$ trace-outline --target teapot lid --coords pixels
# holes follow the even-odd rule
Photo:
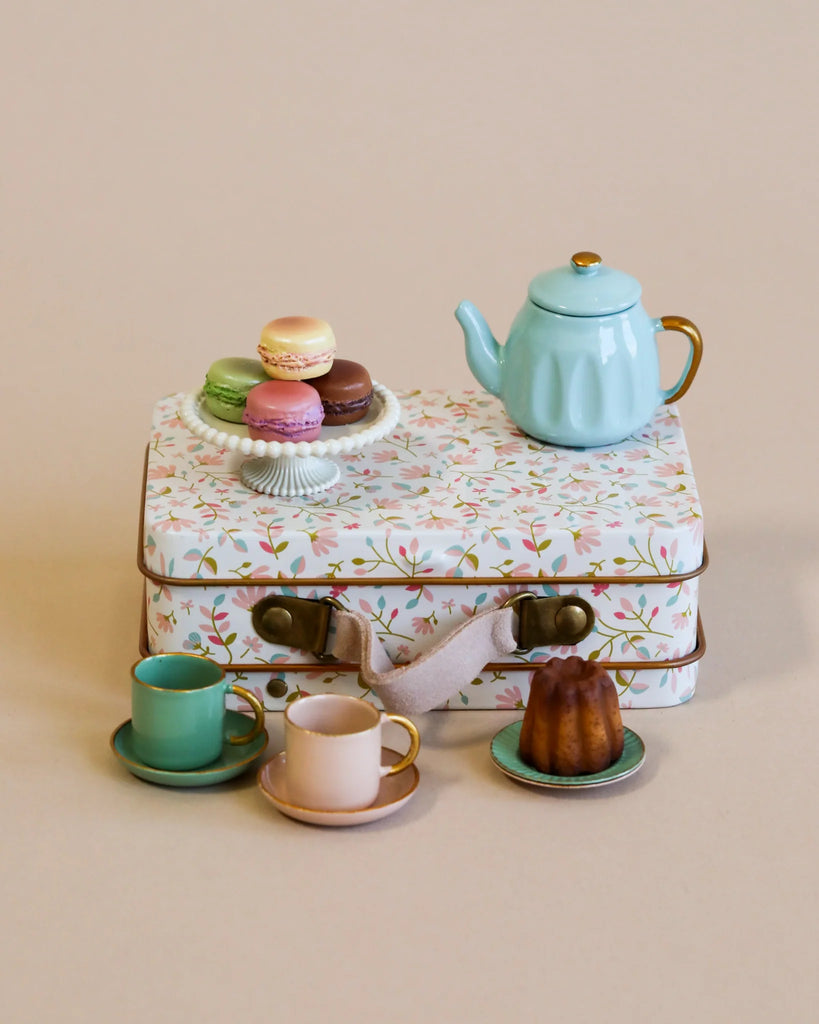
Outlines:
[[[635,278],[623,272],[602,265],[601,256],[591,252],[578,252],[572,256],[570,264],[538,275],[530,283],[528,293],[530,300],[543,309],[571,316],[596,316],[620,312],[634,305],[640,298],[641,286]]]

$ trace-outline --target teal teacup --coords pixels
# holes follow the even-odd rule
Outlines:
[[[132,667],[132,725],[134,750],[146,765],[167,770],[189,770],[203,767],[219,758],[225,744],[247,744],[260,735],[264,727],[264,707],[254,695],[242,687],[227,683],[223,669],[208,658],[191,654],[163,654],[146,657]],[[233,692],[248,701],[255,713],[255,722],[249,732],[238,736],[225,735],[225,695]]]

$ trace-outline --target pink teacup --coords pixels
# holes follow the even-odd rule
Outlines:
[[[299,698],[287,707],[285,714],[285,766],[289,801],[301,807],[316,810],[358,810],[369,806],[376,800],[382,777],[396,774],[412,765],[420,748],[419,734],[413,723],[402,716],[382,712],[363,699],[346,695],[325,694]],[[382,724],[388,720],[399,724],[410,733],[410,746],[406,755],[394,765],[381,765]]]

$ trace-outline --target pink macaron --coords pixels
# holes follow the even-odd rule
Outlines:
[[[256,440],[288,442],[312,441],[318,438],[324,415],[321,398],[313,387],[301,381],[269,380],[254,387],[248,392],[247,401],[242,420],[247,425],[250,438]]]

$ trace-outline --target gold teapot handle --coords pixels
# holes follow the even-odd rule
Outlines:
[[[698,369],[702,356],[703,343],[701,334],[696,326],[687,318],[679,316],[663,316],[657,322],[659,330],[668,331],[677,331],[685,334],[689,341],[691,346],[687,362],[680,378],[674,387],[666,391],[662,391],[663,400],[666,404],[679,399],[686,393],[690,386]]]

